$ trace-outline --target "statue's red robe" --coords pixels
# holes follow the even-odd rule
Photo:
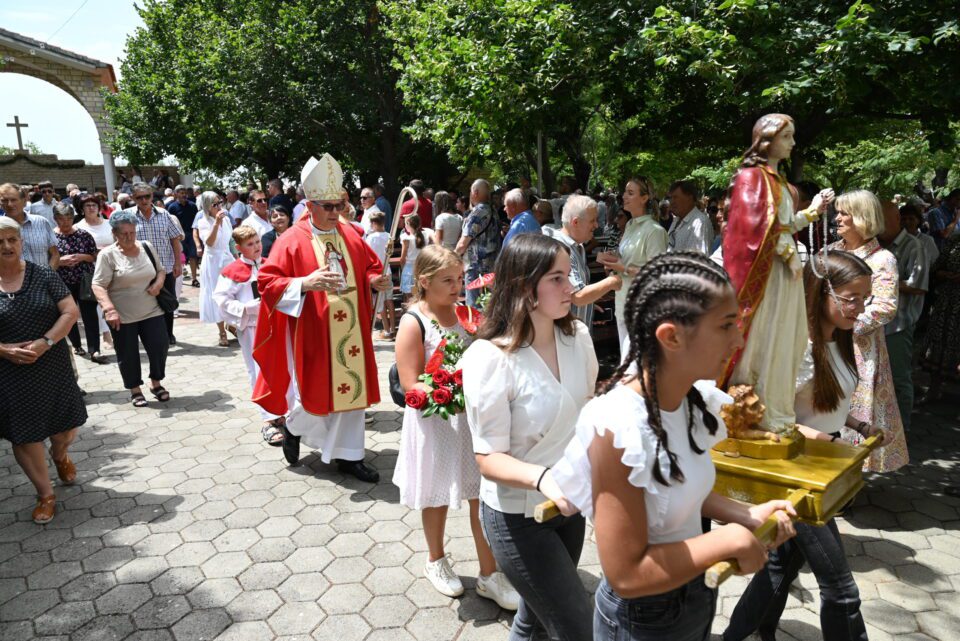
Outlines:
[[[266,262],[259,271],[258,282],[261,298],[253,355],[261,370],[253,394],[253,400],[271,414],[282,415],[288,411],[286,395],[291,379],[291,366],[287,358],[287,336],[291,337],[295,372],[303,408],[311,414],[325,416],[333,411],[328,309],[326,293],[316,291],[307,292],[301,315],[297,319],[276,310],[276,306],[292,278],[307,276],[319,267],[313,248],[310,217],[306,216],[277,239]],[[358,312],[364,349],[366,400],[367,406],[380,402],[379,387],[371,333],[371,283],[381,275],[383,264],[352,226],[339,223],[337,229],[350,254],[354,273],[348,276],[348,283],[357,286]]]

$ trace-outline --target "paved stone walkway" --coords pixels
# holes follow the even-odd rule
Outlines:
[[[78,364],[91,415],[71,453],[80,471],[77,485],[57,488],[59,513],[51,525],[37,526],[29,519],[35,497],[5,441],[0,446],[0,641],[33,639],[108,640],[291,639],[393,641],[506,640],[510,616],[472,591],[477,567],[466,511],[450,512],[448,549],[468,589],[462,599],[450,600],[435,592],[421,574],[425,548],[418,515],[397,504],[397,490],[390,482],[399,444],[400,415],[389,401],[373,409],[374,423],[367,428],[368,459],[381,470],[382,481],[376,486],[345,478],[310,454],[300,468],[286,468],[279,449],[264,446],[238,348],[216,348],[216,328],[196,324],[196,291],[188,287],[187,315],[176,322],[179,345],[171,350],[166,382],[173,400],[143,409],[131,408],[115,365]],[[914,463],[899,473],[871,480],[854,511],[839,523],[862,596],[871,640],[954,641],[960,636],[960,500],[941,494],[947,480],[960,485],[960,436],[955,399],[920,415],[909,438]],[[805,572],[790,599],[779,639],[819,640],[817,583]],[[737,577],[723,586],[714,632],[722,631],[746,581]],[[600,573],[595,547],[588,539],[581,564],[581,577],[592,591]],[[376,345],[384,376],[392,359],[392,344]]]

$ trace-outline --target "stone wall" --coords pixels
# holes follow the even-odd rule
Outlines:
[[[105,191],[105,178],[103,165],[88,165],[82,160],[59,160],[57,156],[48,154],[40,155],[31,155],[17,153],[13,156],[0,156],[0,184],[8,182],[20,184],[34,184],[46,180],[51,181],[58,192],[63,192],[65,185],[69,183],[75,183],[84,191]],[[155,169],[166,169],[176,185],[181,180],[177,167],[141,166],[143,178],[149,181],[152,177]],[[123,170],[128,177],[132,175],[132,170],[128,167],[118,165],[117,170]]]

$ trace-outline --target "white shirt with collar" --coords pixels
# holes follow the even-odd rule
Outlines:
[[[533,347],[529,345],[509,353],[488,340],[476,340],[464,353],[461,362],[467,416],[473,440],[474,452],[478,454],[505,453],[524,462],[550,467],[560,459],[566,446],[573,437],[579,412],[593,394],[598,373],[598,363],[588,328],[576,320],[574,336],[565,336],[558,327],[554,329],[560,377],[559,381]],[[532,516],[535,506],[546,499],[540,492],[510,487],[482,478],[480,496],[486,505],[500,512]]]
[[[49,204],[45,203],[42,199],[30,204],[27,213],[43,217],[45,219],[56,229],[56,225],[53,213],[53,209],[56,203],[53,201]]]
[[[269,220],[262,219],[257,213],[253,213],[243,219],[240,225],[244,225],[255,229],[260,237],[274,229]]]
[[[921,241],[909,234],[904,228],[899,233],[887,248],[896,258],[899,280],[908,286],[924,290],[928,290],[929,268]],[[905,293],[900,291],[896,315],[893,320],[884,326],[884,333],[888,335],[907,330],[911,331],[918,321],[922,311],[925,296]]]
[[[668,251],[698,251],[706,256],[710,255],[714,237],[714,229],[707,214],[695,207],[682,219],[675,216],[668,232]]]

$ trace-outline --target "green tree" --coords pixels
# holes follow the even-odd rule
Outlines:
[[[282,174],[296,178],[306,157],[327,150],[342,161],[345,170],[368,181],[382,178],[392,191],[404,170],[404,158],[436,155],[433,149],[411,150],[409,140],[402,132],[405,117],[392,66],[392,44],[382,36],[376,1],[295,0],[279,3],[261,0],[147,0],[139,10],[145,24],[127,42],[119,93],[107,97],[107,108],[116,133],[112,142],[117,151],[132,162],[145,163],[167,156],[176,156],[186,167],[224,174],[242,166],[271,178]]]
[[[28,141],[23,144],[27,152],[31,155],[41,155],[45,153],[35,143]],[[14,148],[0,145],[0,156],[12,156],[17,150]]]

